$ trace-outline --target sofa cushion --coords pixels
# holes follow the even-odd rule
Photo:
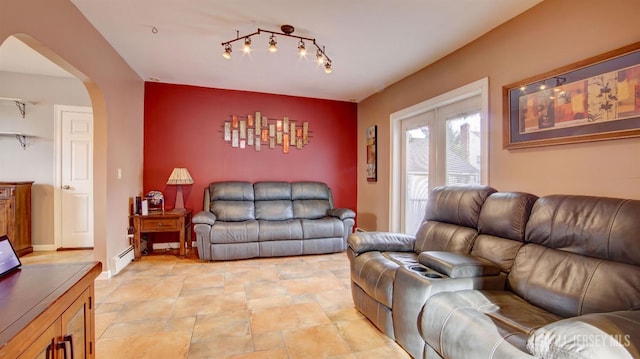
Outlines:
[[[333,217],[326,217],[324,218],[311,220],[309,219],[300,219],[300,221],[302,228],[304,239],[328,238],[333,237],[343,237],[344,226],[342,221]]]
[[[291,185],[291,199],[295,200],[316,199],[327,200],[331,200],[331,193],[329,187],[325,183],[308,181],[302,181],[298,182],[293,182]]]
[[[293,214],[294,218],[307,219],[315,219],[322,218],[328,215],[328,212],[331,208],[328,200],[310,199],[305,200],[293,200]]]
[[[415,249],[416,253],[427,251],[450,251],[469,254],[477,234],[478,220],[483,202],[496,190],[488,186],[470,185],[464,186],[454,186],[436,187],[429,193],[424,220],[416,234],[416,242]]]
[[[291,184],[287,182],[258,182],[254,184],[255,198],[256,201],[283,200],[291,200]]]
[[[640,267],[571,253],[534,244],[526,244],[521,248],[516,257],[513,268],[508,277],[508,286],[512,291],[533,304],[564,317],[580,315],[589,313],[636,309],[640,308]]]
[[[229,222],[237,222],[251,220],[255,220],[254,205],[254,201],[217,200],[211,203],[211,211],[216,215],[216,221]]]
[[[423,339],[444,357],[490,358],[499,357],[522,357],[522,351],[526,351],[526,340],[532,331],[562,318],[530,304],[514,294],[507,291],[471,290],[454,292],[441,292],[430,297],[425,304],[418,320]]]
[[[228,181],[224,182],[212,182],[209,186],[210,197],[211,201],[222,200],[249,201],[254,201],[254,193],[253,184],[249,182],[237,181]]]
[[[225,243],[237,243],[258,242],[258,222],[254,220],[250,221],[236,222],[217,222],[211,229],[210,242],[214,244]]]
[[[483,204],[489,195],[497,191],[489,186],[469,185],[463,186],[454,186],[436,187],[429,193],[425,216],[425,221],[435,221],[459,225],[476,229],[478,224],[479,215]]]
[[[243,221],[255,219],[253,183],[248,182],[232,181],[226,182],[214,182],[209,185],[210,201],[210,211],[214,213],[218,221]]]
[[[255,203],[256,216],[255,214],[256,219],[260,220],[281,221],[285,220],[289,220],[293,218],[293,213],[292,202],[289,200],[256,200]]]
[[[300,221],[293,219],[295,220],[275,221],[271,221],[259,220],[259,241],[293,240],[303,240],[303,233]],[[296,245],[293,242],[292,245]]]
[[[488,197],[482,207],[478,223],[478,235],[471,251],[472,255],[485,258],[498,265],[503,272],[508,273],[511,269],[517,252],[524,242],[526,224],[530,215],[532,208],[538,197],[531,194],[520,192],[495,192]]]
[[[526,229],[526,241],[572,253],[636,265],[640,265],[640,247],[638,243],[638,234],[640,230],[640,200],[633,200],[583,196],[554,195],[540,198],[534,206]]]
[[[538,197],[531,194],[520,192],[497,192],[490,195],[483,204],[480,214],[478,224],[478,233],[485,234],[517,241],[524,242],[526,225],[531,213],[532,208]]]

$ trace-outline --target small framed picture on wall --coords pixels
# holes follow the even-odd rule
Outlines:
[[[367,167],[366,165],[367,175],[367,182],[377,182],[377,126],[372,126],[367,128],[366,135],[367,140],[366,143]]]

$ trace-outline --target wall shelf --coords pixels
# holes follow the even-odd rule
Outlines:
[[[29,145],[27,141],[30,138],[35,138],[36,136],[13,132],[0,132],[0,136],[7,137],[15,137],[18,141],[23,150]]]
[[[26,107],[26,102],[23,100],[18,98],[14,98],[0,97],[0,101],[13,101],[17,107],[23,119],[24,117],[25,119]]]

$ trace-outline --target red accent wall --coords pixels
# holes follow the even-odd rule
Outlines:
[[[143,188],[145,193],[151,190],[159,190],[164,192],[167,210],[174,207],[176,187],[165,184],[174,167],[187,167],[195,182],[194,186],[183,186],[185,207],[194,209],[194,213],[201,210],[204,189],[210,182],[230,180],[258,181],[277,180],[291,181],[308,180],[326,182],[332,190],[335,206],[357,209],[357,107],[354,103],[279,95],[147,82],[145,86],[144,117],[144,149]],[[289,154],[284,154],[280,145],[273,149],[263,144],[260,152],[249,146],[245,149],[233,148],[223,138],[223,122],[230,119],[231,115],[247,116],[258,111],[265,117],[279,119],[286,117],[299,124],[308,120],[311,134],[310,142],[301,149],[291,147]]]

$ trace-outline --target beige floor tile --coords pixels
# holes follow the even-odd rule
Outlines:
[[[284,280],[282,282],[291,295],[295,295],[313,293],[321,293],[330,290],[344,289],[344,287],[340,280],[331,274],[324,273],[314,277],[300,279]]]
[[[176,359],[187,358],[190,346],[190,335],[178,332],[165,332],[161,333],[147,334],[99,339],[96,344],[96,359],[150,359],[167,358]]]
[[[411,356],[408,354],[396,344],[392,344],[390,345],[376,348],[355,353],[355,357],[358,359],[384,358],[393,359],[411,359]]]
[[[331,321],[335,323],[336,322],[353,320],[364,319],[366,318],[354,307],[352,305],[351,307],[334,311],[328,311],[327,314]]]
[[[216,338],[194,342],[191,343],[188,356],[189,359],[218,359],[227,358],[232,355],[237,354],[253,352],[253,349],[251,336],[246,336],[232,337]]]
[[[350,348],[332,324],[322,325],[284,331],[283,335],[285,343],[290,359],[307,358],[324,358],[351,353]]]
[[[151,334],[159,333],[164,331],[166,320],[162,319],[150,319],[146,320],[141,320],[129,322],[112,322],[104,332],[101,338],[108,338],[139,335],[140,333]]]
[[[209,314],[224,313],[245,310],[247,309],[246,298],[246,294],[243,292],[235,292],[237,293],[215,295],[211,295],[209,301],[200,304],[198,314],[203,315]]]
[[[284,342],[280,331],[273,332],[269,332],[258,334],[253,334],[253,343],[255,351],[262,351],[276,349],[280,348],[284,348]]]
[[[251,313],[251,329],[253,334],[262,333],[323,324],[330,323],[329,319],[321,308],[317,303],[304,303],[286,306],[252,310]]]
[[[124,306],[118,313],[113,322],[129,322],[142,320],[163,319],[170,317],[176,299],[168,299],[160,299],[141,301],[131,302]]]
[[[268,296],[270,297],[253,299],[247,301],[247,307],[250,309],[257,309],[273,307],[279,307],[293,304],[292,297],[288,296]]]
[[[251,335],[249,315],[248,311],[237,311],[232,313],[209,315],[201,315],[197,317],[194,325],[192,337],[193,342],[216,338],[225,338],[241,336],[243,337]]]
[[[227,358],[232,359],[289,359],[288,354],[284,348],[277,348],[279,349],[274,349],[262,351],[258,351],[247,353],[232,355]]]
[[[116,316],[118,312],[110,312],[106,313],[95,313],[95,335],[96,339],[101,337],[104,332],[111,323]]]
[[[276,282],[262,281],[255,282],[250,282],[245,284],[246,295],[248,300],[262,298],[277,296],[285,296],[289,294],[286,287]]]
[[[370,350],[375,348],[388,346],[392,341],[374,327],[371,324],[367,319],[360,319],[356,320],[335,323],[340,334],[345,340],[353,352],[357,352],[366,350]]]

